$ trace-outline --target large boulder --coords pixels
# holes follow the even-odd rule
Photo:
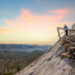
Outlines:
[[[72,26],[72,29],[75,29],[75,22]]]

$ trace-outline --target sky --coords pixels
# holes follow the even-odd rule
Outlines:
[[[65,23],[68,27],[71,27],[74,22],[75,24],[75,0],[0,0],[0,43],[5,44],[39,44],[48,45],[53,44],[58,40],[57,27],[63,27]]]

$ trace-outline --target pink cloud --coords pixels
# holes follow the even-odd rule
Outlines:
[[[0,27],[0,35],[4,35],[9,32],[12,31],[8,28]]]
[[[29,10],[23,9],[22,8],[20,16],[15,19],[15,21],[9,20],[11,19],[6,19],[5,21],[8,26],[13,26],[11,27],[16,26],[14,27],[19,26],[17,27],[22,26],[32,26],[30,25],[35,26],[39,23],[40,25],[44,25],[42,24],[46,25],[50,24],[50,23],[58,21],[64,18],[63,16],[66,14],[65,13],[68,13],[64,10],[61,10],[49,11],[52,13],[59,13],[58,15],[48,15],[46,14],[42,16],[35,15],[30,12]],[[65,11],[63,13],[65,14],[63,15],[60,15],[61,12],[62,14],[62,11]]]
[[[15,21],[9,20],[11,19],[7,19],[5,20],[6,26],[7,24],[9,28],[17,30],[15,29],[25,29],[23,30],[27,29],[26,30],[30,28],[36,29],[38,27],[44,28],[45,30],[45,26],[47,28],[52,27],[58,24],[58,23],[62,23],[64,22],[59,22],[65,18],[63,17],[69,13],[70,12],[64,9],[60,9],[52,11],[49,11],[49,14],[45,14],[41,16],[36,15],[32,14],[29,10],[25,9],[22,9],[20,15],[15,19],[13,20]],[[52,12],[54,15],[51,15]]]
[[[21,13],[19,18],[21,19],[28,20],[34,20],[39,18],[39,16],[33,15],[29,10],[23,9],[22,8]]]
[[[0,27],[0,31],[5,31],[5,32],[10,30],[8,28]]]
[[[58,15],[63,14],[64,15],[69,13],[69,11],[67,10],[62,9],[58,9],[58,10],[49,11],[49,13],[58,14]]]
[[[11,20],[7,19],[6,18],[5,22],[8,26],[13,25],[13,22]]]

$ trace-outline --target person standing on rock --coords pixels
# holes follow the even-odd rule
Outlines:
[[[68,28],[66,24],[64,27],[66,36],[68,36]]]

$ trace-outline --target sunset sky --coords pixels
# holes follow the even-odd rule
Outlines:
[[[48,44],[53,44],[57,41],[58,37],[57,34],[57,30],[56,30],[58,26],[63,28],[64,24],[67,24],[70,28],[74,22],[75,24],[75,0],[0,0],[0,43],[9,44],[7,43],[12,44],[45,44],[43,45],[47,44],[50,45]]]

